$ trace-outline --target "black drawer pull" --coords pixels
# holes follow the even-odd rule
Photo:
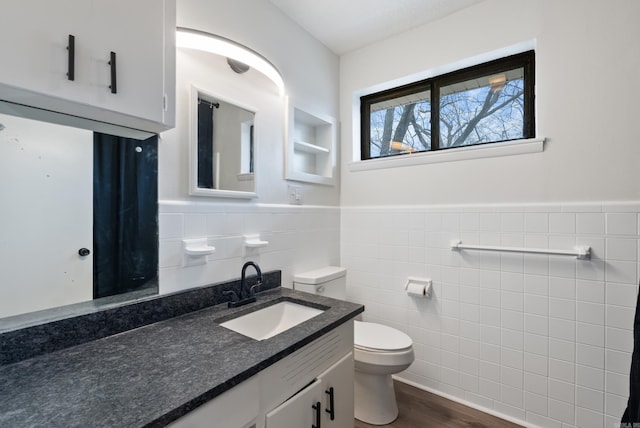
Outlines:
[[[330,414],[330,420],[334,420],[335,418],[334,396],[334,389],[335,388],[331,387],[329,389],[324,392],[329,395],[329,408],[324,410],[326,411],[326,412]]]
[[[321,428],[321,404],[320,402],[316,402],[316,404],[311,406],[315,411],[315,418],[316,422],[314,426],[313,423],[311,428]]]
[[[74,81],[75,77],[75,36],[70,34],[68,36],[68,44],[67,48],[68,52],[68,68],[67,77],[69,81]]]
[[[117,88],[116,65],[116,53],[112,51],[110,53],[110,60],[108,63],[110,66],[110,85],[109,87],[111,91],[111,93],[116,94],[117,92]]]

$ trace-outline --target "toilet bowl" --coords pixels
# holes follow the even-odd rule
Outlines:
[[[398,409],[391,375],[402,371],[409,367],[415,358],[411,338],[403,332],[388,326],[372,322],[354,321],[355,401],[355,418],[372,425],[387,425],[398,417]],[[330,266],[294,276],[294,289],[339,299],[346,299],[346,268]]]
[[[414,360],[414,354],[411,337],[396,329],[376,323],[355,321],[354,326],[355,398],[355,417],[360,420],[373,425],[387,425],[396,419],[398,415],[398,409],[391,375],[398,373],[408,368]]]

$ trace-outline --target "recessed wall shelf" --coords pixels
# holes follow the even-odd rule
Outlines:
[[[337,127],[335,118],[310,113],[289,105],[287,132],[286,165],[286,179],[291,180],[330,185],[335,185]]]
[[[313,154],[326,153],[330,153],[330,150],[327,148],[315,145],[310,143],[299,141],[294,141],[294,150]]]

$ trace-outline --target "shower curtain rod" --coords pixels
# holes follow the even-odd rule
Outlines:
[[[591,255],[591,250],[590,246],[577,246],[572,250],[541,249],[535,248],[513,247],[490,246],[482,245],[476,245],[464,244],[459,240],[453,240],[451,243],[451,250],[479,250],[503,252],[512,252],[538,254],[572,256],[584,260],[590,259]]]
[[[209,101],[201,98],[198,98],[198,104],[203,103],[207,105],[209,105],[210,108],[215,107],[215,108],[219,108],[220,104],[216,102]]]

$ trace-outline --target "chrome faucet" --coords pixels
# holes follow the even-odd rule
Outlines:
[[[262,284],[262,274],[261,270],[257,264],[251,261],[244,263],[242,268],[239,294],[232,290],[223,291],[223,294],[230,296],[230,300],[228,303],[228,307],[232,308],[241,306],[256,301],[255,293],[257,288],[258,290]],[[247,290],[246,281],[246,270],[249,266],[253,266],[257,274],[257,283],[252,286]]]

